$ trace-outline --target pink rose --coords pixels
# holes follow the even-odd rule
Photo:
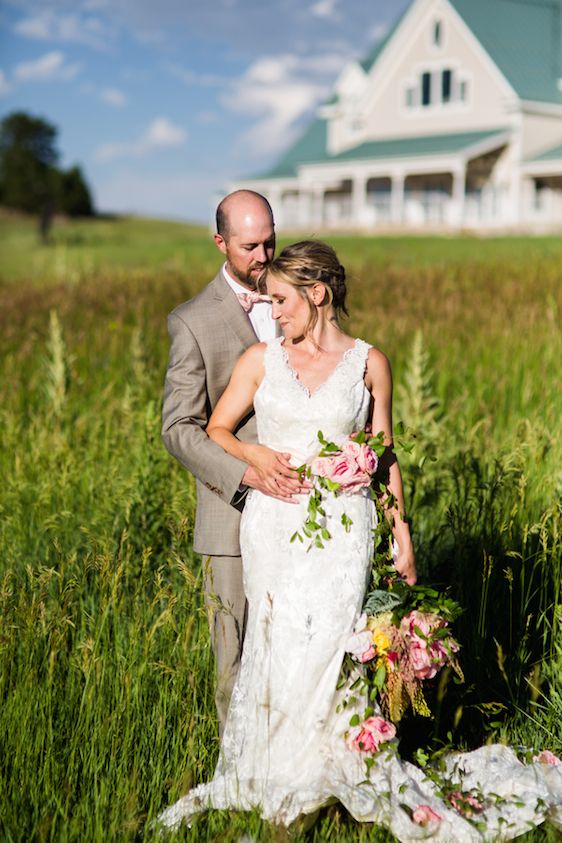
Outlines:
[[[353,491],[369,484],[370,480],[358,466],[355,460],[348,455],[342,454],[338,454],[334,456],[316,458],[311,465],[311,469],[313,473],[326,478],[338,484],[346,491]]]
[[[533,761],[548,765],[557,766],[561,764],[562,762],[556,755],[549,750],[543,750],[533,757]]]
[[[442,815],[435,811],[429,805],[422,805],[415,809],[412,816],[412,820],[419,825],[425,826],[430,822],[435,821],[439,821],[443,819]]]
[[[364,472],[370,476],[376,471],[378,464],[378,458],[375,452],[367,445],[363,443],[360,454],[357,458],[358,465]]]
[[[347,739],[347,744],[350,749],[362,752],[377,752],[382,744],[393,739],[396,734],[396,730],[395,726],[379,716],[374,716],[366,719],[363,723],[349,731]]]
[[[456,791],[449,793],[447,797],[454,809],[464,816],[469,817],[474,813],[481,813],[484,808],[483,804],[474,797],[469,794],[462,793],[461,791]]]
[[[432,678],[436,675],[438,668],[433,663],[430,652],[426,649],[417,645],[411,647],[409,651],[410,660],[414,669],[414,674],[417,679],[428,679]]]
[[[386,655],[387,655],[388,662],[394,667],[398,662],[398,653],[395,651],[389,650]]]

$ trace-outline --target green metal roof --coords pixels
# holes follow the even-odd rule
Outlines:
[[[535,156],[530,160],[534,162],[541,161],[545,161],[562,159],[562,144],[560,144],[547,150],[537,156]]]
[[[366,159],[380,159],[407,156],[424,156],[459,152],[500,133],[504,134],[507,130],[502,128],[492,130],[411,137],[404,137],[366,142],[333,156],[326,156],[321,160],[338,161]]]
[[[458,12],[515,90],[521,99],[562,104],[562,92],[558,86],[558,81],[562,76],[562,0],[448,0]]]
[[[319,119],[313,124],[314,132],[308,131],[275,168],[255,178],[295,177],[299,165],[303,164],[339,162],[353,160],[374,160],[410,156],[425,156],[460,152],[474,145],[505,133],[509,129],[503,128],[481,131],[389,139],[366,142],[335,155],[329,155],[326,151],[326,132],[325,121]],[[306,152],[306,157],[298,154],[299,143]],[[322,145],[314,145],[323,131]],[[318,132],[318,138],[313,137]]]

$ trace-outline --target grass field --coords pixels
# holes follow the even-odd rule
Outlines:
[[[99,841],[153,839],[145,823],[192,784],[210,777],[218,752],[214,715],[211,655],[201,595],[201,569],[191,550],[194,482],[165,452],[159,437],[161,394],[167,356],[166,313],[211,279],[221,262],[207,230],[178,224],[136,220],[107,220],[55,225],[52,245],[39,247],[31,221],[4,217],[0,221],[0,431],[0,549],[0,839],[7,841]],[[395,378],[395,416],[416,431],[416,449],[402,465],[422,580],[446,585],[467,610],[457,625],[466,680],[435,697],[436,719],[405,724],[402,745],[404,754],[449,743],[466,748],[494,739],[560,751],[562,742],[561,548],[562,376],[562,239],[378,238],[330,237],[348,271],[351,312],[348,330],[383,348],[392,360]],[[260,840],[287,841],[287,832],[267,826],[254,816],[213,813],[173,839],[200,841],[237,840],[245,831]],[[391,841],[388,833],[354,823],[339,809],[329,809],[309,833],[296,831],[292,839],[315,841]],[[542,827],[520,839],[554,842],[556,832]]]

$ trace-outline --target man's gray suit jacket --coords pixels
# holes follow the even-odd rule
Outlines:
[[[225,453],[223,449],[207,437],[205,430],[212,411],[227,385],[236,362],[243,352],[258,340],[250,321],[225,279],[221,271],[207,287],[192,299],[178,306],[168,317],[168,327],[171,343],[164,393],[162,438],[168,450],[197,479],[197,507],[193,550],[204,555],[233,556],[240,554],[239,535],[240,507],[244,499],[239,487],[248,464]],[[243,441],[256,441],[255,417],[252,413],[240,423],[235,433]]]

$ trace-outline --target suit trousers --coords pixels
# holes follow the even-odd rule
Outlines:
[[[215,699],[219,721],[219,732],[222,736],[233,687],[238,673],[246,623],[246,602],[243,586],[242,561],[241,556],[203,556],[203,562],[205,589],[205,600],[216,667],[216,690]]]

